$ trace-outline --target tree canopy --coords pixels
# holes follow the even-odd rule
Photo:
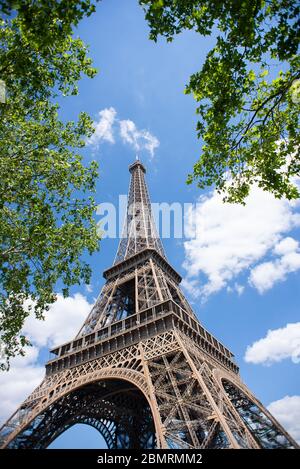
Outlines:
[[[244,202],[252,185],[256,185],[280,198],[294,199],[299,197],[299,188],[295,182],[300,172],[299,148],[300,58],[297,54],[299,46],[300,16],[299,2],[287,0],[139,0],[145,11],[145,15],[150,27],[150,38],[155,41],[161,35],[169,41],[184,30],[192,30],[204,36],[216,34],[216,43],[207,55],[201,70],[191,76],[185,92],[193,95],[198,104],[197,111],[199,118],[197,134],[203,141],[200,157],[188,178],[187,183],[196,182],[201,189],[215,184],[216,189],[224,194],[224,199],[231,202]]]
[[[80,113],[77,122],[63,122],[59,116],[59,108],[55,101],[58,96],[78,94],[77,82],[83,74],[92,78],[96,72],[88,55],[87,47],[79,37],[73,36],[73,28],[83,17],[92,13],[95,7],[92,1],[56,0],[33,0],[11,1],[0,1],[0,77],[6,88],[5,102],[0,102],[0,224],[1,240],[0,263],[0,312],[1,352],[6,361],[2,359],[1,368],[8,367],[10,357],[22,352],[29,340],[20,333],[26,317],[33,309],[37,318],[43,318],[44,313],[55,300],[55,290],[58,280],[65,296],[68,295],[68,287],[79,282],[89,283],[90,268],[82,259],[82,254],[98,249],[99,240],[94,219],[95,202],[92,195],[98,171],[96,161],[84,167],[79,150],[93,131],[92,121],[86,113]]]

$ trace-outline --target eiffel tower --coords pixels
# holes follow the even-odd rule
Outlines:
[[[201,325],[179,287],[181,277],[168,262],[154,224],[148,192],[144,177],[145,167],[138,159],[129,168],[131,178],[125,227],[113,266],[104,272],[105,284],[95,304],[75,339],[52,350],[53,357],[46,365],[45,378],[0,430],[2,448],[46,448],[61,434],[76,423],[85,423],[99,430],[110,449],[153,448],[171,449],[234,448],[297,448],[297,444],[242,382],[232,353]]]

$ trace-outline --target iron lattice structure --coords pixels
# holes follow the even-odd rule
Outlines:
[[[130,166],[131,180],[125,227],[114,265],[104,272],[105,284],[93,308],[75,339],[52,350],[53,358],[46,365],[46,377],[5,424],[0,431],[2,448],[45,448],[64,431],[76,423],[85,423],[93,426],[101,432],[109,448],[284,448],[294,448],[298,445],[242,382],[232,353],[200,324],[180,288],[181,277],[168,262],[154,224],[147,187],[144,179],[145,169],[139,160]]]

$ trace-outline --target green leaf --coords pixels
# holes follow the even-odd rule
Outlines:
[[[77,94],[77,84],[82,74],[92,77],[95,73],[85,44],[79,39],[74,39],[72,34],[74,27],[85,16],[94,11],[93,1],[72,2],[65,0],[41,0],[34,2],[26,1],[26,9],[23,1],[1,2],[0,7],[11,16],[0,20],[0,63],[1,79],[6,83],[6,103],[0,106],[0,227],[1,239],[0,262],[0,315],[1,343],[7,362],[1,364],[0,369],[8,368],[10,357],[23,352],[24,345],[30,343],[21,333],[24,320],[33,311],[38,319],[43,319],[44,313],[56,299],[55,291],[59,280],[64,294],[68,294],[68,287],[77,283],[88,282],[90,271],[82,256],[87,250],[90,254],[99,248],[99,238],[94,220],[95,204],[93,196],[98,170],[95,161],[85,167],[78,151],[93,132],[92,119],[85,113],[80,113],[77,122],[65,122],[60,119],[58,106],[55,102],[58,95]]]

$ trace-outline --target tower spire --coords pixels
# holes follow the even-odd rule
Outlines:
[[[166,257],[162,243],[158,235],[152,212],[150,199],[145,179],[146,168],[141,162],[136,154],[136,159],[134,163],[129,166],[131,177],[127,207],[127,211],[122,235],[117,252],[115,260],[115,264],[124,260],[132,256],[145,249],[150,248],[155,249],[161,256]]]

